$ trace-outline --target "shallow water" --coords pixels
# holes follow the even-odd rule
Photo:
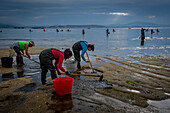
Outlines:
[[[126,28],[115,28],[115,32],[111,32],[113,28],[109,28],[110,32],[110,33],[107,37],[106,32],[106,28],[97,28],[85,29],[85,35],[83,36],[81,32],[82,32],[82,28],[70,28],[71,32],[66,32],[67,29],[63,29],[63,32],[56,32],[56,29],[47,29],[44,33],[43,29],[33,29],[33,32],[29,32],[29,29],[2,29],[3,32],[0,33],[0,48],[8,48],[11,43],[18,40],[32,40],[36,42],[36,47],[53,47],[61,49],[64,48],[71,48],[74,43],[80,40],[86,40],[90,43],[94,43],[95,45],[95,51],[93,52],[88,52],[90,53],[100,55],[116,55],[125,57],[126,56],[131,55],[135,55],[138,53],[142,53],[148,55],[161,56],[168,57],[170,56],[169,51],[170,53],[170,29],[169,27],[165,27],[163,28],[159,28],[160,33],[155,33],[151,35],[149,31],[145,33],[146,38],[143,46],[141,46],[141,40],[139,39],[140,35],[140,29],[142,28],[134,28],[130,29]],[[156,27],[152,29],[156,30]]]

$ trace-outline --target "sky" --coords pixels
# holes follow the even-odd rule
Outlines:
[[[169,22],[170,14],[170,0],[0,0],[0,23],[6,24],[23,25],[79,25],[98,25],[123,24],[127,24],[135,22],[146,22],[159,24],[164,25],[170,25],[170,20]]]

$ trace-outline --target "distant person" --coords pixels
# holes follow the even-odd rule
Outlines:
[[[46,84],[46,75],[49,69],[51,73],[51,76],[52,80],[56,78],[57,78],[56,71],[57,70],[58,75],[61,75],[60,71],[59,70],[59,69],[64,72],[67,74],[65,75],[70,75],[70,73],[63,68],[62,65],[64,58],[65,60],[70,58],[72,55],[72,53],[70,49],[66,49],[64,52],[58,49],[52,48],[48,49],[46,49],[41,52],[39,56],[40,62],[40,67],[42,71],[41,72],[41,80],[42,84]],[[55,60],[55,67],[53,64],[53,60]]]
[[[113,29],[113,32],[115,32],[115,29]]]
[[[56,28],[56,32],[59,32],[58,28],[57,30]]]
[[[109,29],[106,29],[106,33],[107,35],[110,34]]]
[[[151,35],[154,33],[153,29],[151,29]]]
[[[25,51],[25,52],[29,59],[31,58],[31,57],[28,52],[28,48],[36,45],[35,44],[33,41],[28,42],[24,41],[16,41],[18,42],[14,42],[10,47],[10,49],[14,49],[14,50],[17,54],[16,59],[17,65],[23,65],[24,64],[23,61],[22,53],[24,56],[24,49]],[[10,54],[12,54],[11,52]]]
[[[94,44],[88,44],[88,42],[86,41],[79,41],[75,43],[72,47],[72,48],[74,55],[75,59],[77,62],[77,68],[80,69],[81,69],[81,65],[80,65],[81,58],[82,58],[85,62],[90,62],[86,60],[84,56],[84,55],[88,49],[88,51],[94,51]],[[80,52],[82,49],[81,56],[81,57],[80,59]]]
[[[141,45],[144,45],[145,34],[145,30],[147,29],[141,28]]]
[[[106,29],[106,34],[108,38],[109,33],[110,35],[109,29]]]
[[[29,31],[29,32],[33,32],[30,28]]]
[[[67,32],[70,32],[72,30],[68,29],[67,28]]]
[[[144,40],[145,38],[145,30],[147,29],[141,28],[141,40]]]
[[[157,29],[157,33],[160,32],[158,28]]]
[[[85,34],[85,30],[83,28],[82,32],[83,36]]]

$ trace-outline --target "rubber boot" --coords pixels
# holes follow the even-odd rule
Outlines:
[[[81,67],[80,62],[77,62],[77,67],[80,71]]]
[[[20,66],[24,65],[23,61],[23,57],[17,57],[19,56],[16,57],[17,65]]]

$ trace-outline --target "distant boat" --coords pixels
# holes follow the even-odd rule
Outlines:
[[[130,27],[127,29],[132,29]]]
[[[3,31],[1,30],[0,30],[1,33]]]

